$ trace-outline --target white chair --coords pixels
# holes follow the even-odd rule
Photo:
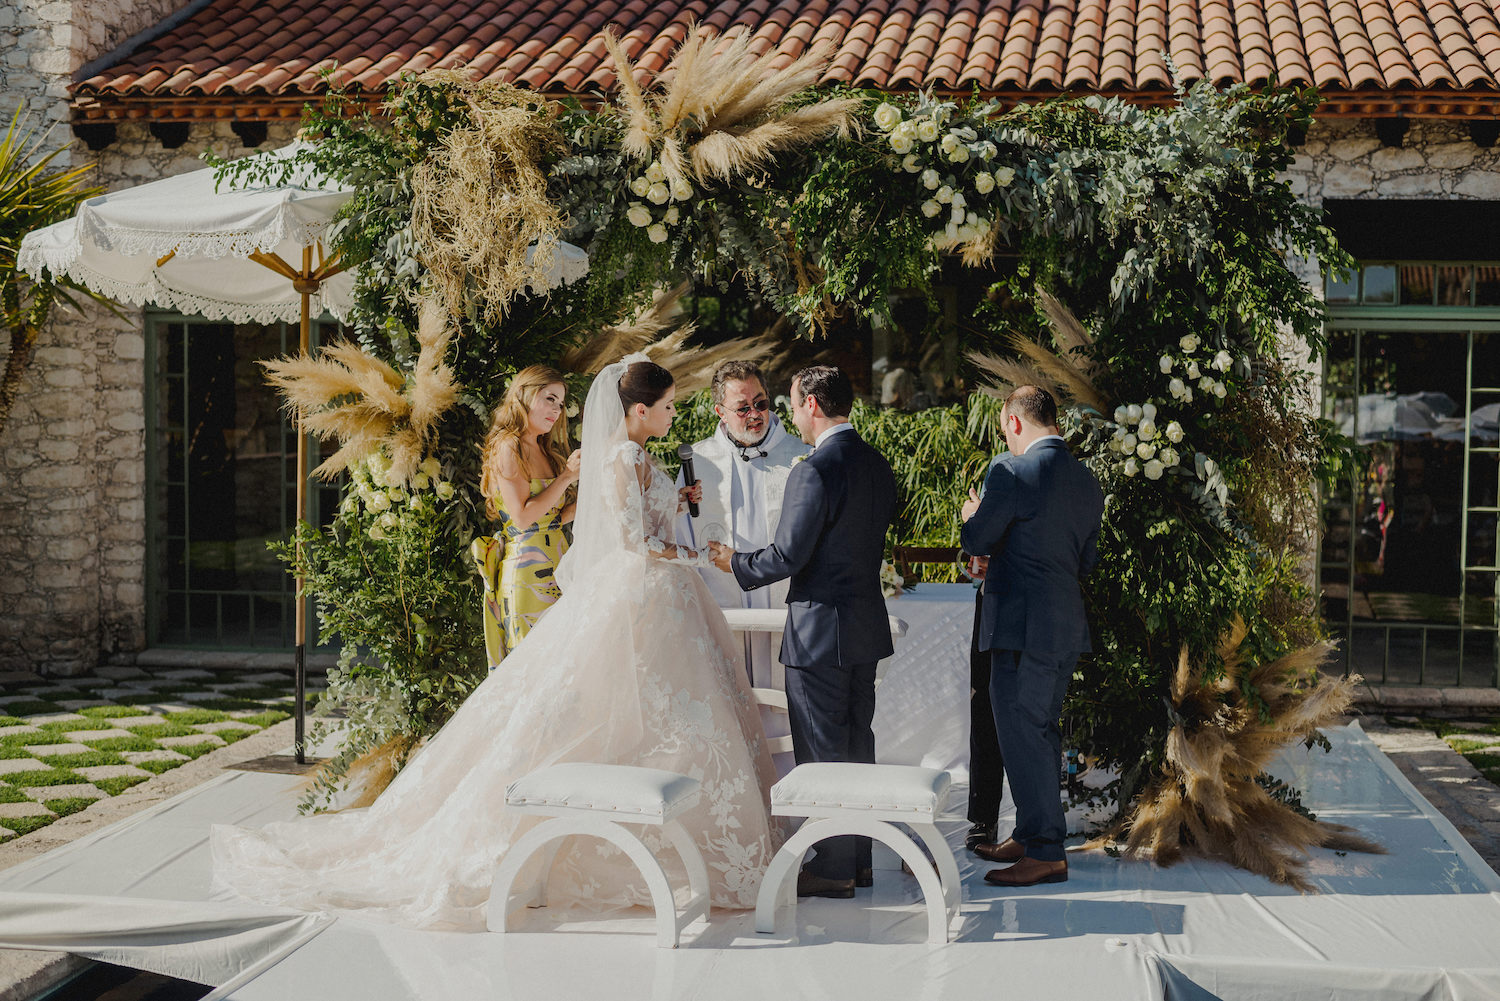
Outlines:
[[[681,931],[699,917],[707,921],[710,909],[707,867],[695,843],[677,818],[697,804],[701,794],[699,781],[677,773],[634,766],[565,762],[535,771],[512,783],[506,793],[507,810],[550,817],[519,838],[497,867],[487,910],[487,928],[504,933],[508,914],[525,906],[546,906],[546,882],[563,838],[576,835],[596,836],[617,846],[634,862],[648,886],[656,913],[658,947],[677,948]],[[682,859],[687,872],[691,897],[679,913],[664,869],[648,847],[625,823],[657,826]],[[538,856],[540,872],[530,891],[512,898],[512,886],[530,857]]]
[[[946,771],[914,766],[853,763],[809,763],[798,766],[771,789],[772,815],[804,817],[809,819],[781,848],[769,867],[757,897],[755,924],[757,933],[773,934],[780,911],[796,919],[796,882],[805,854],[818,840],[841,835],[863,835],[883,842],[902,858],[917,879],[928,909],[928,943],[948,943],[950,924],[959,919],[961,888],[955,857],[934,823],[947,798],[951,778]],[[894,823],[905,823],[920,836],[932,855],[931,862],[922,849]]]
[[[769,709],[778,716],[789,716],[786,692],[775,688],[752,688],[751,691],[758,705]],[[791,753],[794,749],[792,736],[788,734],[782,736],[765,738],[765,742],[770,754]]]

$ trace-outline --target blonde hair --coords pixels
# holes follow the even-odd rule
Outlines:
[[[486,502],[486,513],[491,520],[499,517],[498,499],[503,457],[512,447],[524,472],[529,474],[521,447],[521,439],[528,432],[530,409],[538,392],[553,384],[566,385],[563,374],[549,365],[532,365],[513,375],[501,402],[494,410],[482,453],[480,488]],[[569,454],[569,435],[567,418],[565,412],[546,435],[538,436],[537,443],[551,463],[553,477],[561,472],[566,465]]]

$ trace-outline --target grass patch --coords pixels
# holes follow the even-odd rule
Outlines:
[[[227,744],[231,744],[243,739],[256,731],[245,729],[237,729],[227,728],[214,733]]]
[[[120,705],[111,705],[109,706],[88,707],[78,710],[78,714],[94,719],[109,719],[122,718],[141,715],[139,710],[132,707]]]
[[[8,744],[0,744],[0,760],[33,757],[23,746]]]
[[[25,788],[86,783],[87,779],[77,773],[61,768],[54,768],[49,771],[35,771],[19,773],[5,777],[4,781],[16,786]]]
[[[13,716],[27,716],[61,712],[65,711],[62,707],[52,702],[43,700],[27,700],[8,704],[5,711]]]
[[[18,836],[24,835],[49,825],[57,818],[49,816],[32,816],[0,819],[0,826],[4,826]]]
[[[198,732],[189,727],[176,723],[167,722],[163,723],[156,723],[127,728],[135,735],[152,739],[157,739],[165,737],[188,736],[194,735]]]
[[[209,709],[194,708],[181,711],[166,713],[163,717],[169,722],[184,725],[188,725],[219,722],[230,718],[227,712]]]
[[[172,747],[171,750],[184,755],[194,760],[224,745],[206,742],[201,744],[192,744]]]
[[[26,720],[18,717],[10,716],[0,716],[0,727],[5,727],[21,725],[30,725]]]
[[[144,692],[139,693],[120,695],[112,700],[122,706],[131,706],[158,703],[164,701],[162,693],[156,692]]]
[[[1445,738],[1447,742],[1453,749],[1466,756],[1474,752],[1496,751],[1500,753],[1500,748],[1488,742],[1457,735],[1453,735]]]
[[[264,728],[287,719],[291,718],[291,714],[280,710],[269,710],[257,714],[237,717],[238,721]]]
[[[59,704],[65,701],[84,700],[93,698],[92,693],[82,691],[61,689],[61,690],[48,691],[47,700]]]
[[[129,788],[148,780],[150,776],[140,775],[128,775],[96,780],[93,784],[102,791],[114,797]]]
[[[45,801],[44,805],[60,817],[80,812],[97,800],[84,797],[69,797]]]
[[[157,775],[167,772],[187,762],[179,759],[168,759],[166,760],[153,760],[138,762],[137,767]]]
[[[124,764],[126,760],[117,753],[107,751],[93,750],[93,751],[61,755],[39,755],[37,756],[53,767],[71,769],[76,768]]]
[[[11,803],[26,802],[31,799],[12,786],[0,784],[0,803]]]
[[[157,749],[156,743],[148,737],[140,736],[130,737],[111,737],[89,742],[89,746],[98,751],[122,752],[127,751],[148,751]]]
[[[263,702],[239,698],[223,697],[219,698],[200,700],[195,700],[194,704],[195,708],[217,710],[227,712],[237,710],[256,710],[265,708]]]
[[[36,733],[8,735],[0,738],[0,746],[21,747],[32,745],[57,744],[70,742],[62,733],[43,730]]]
[[[71,720],[46,722],[39,725],[43,731],[64,733],[76,731],[112,729],[112,724],[102,720],[84,718],[80,720]]]

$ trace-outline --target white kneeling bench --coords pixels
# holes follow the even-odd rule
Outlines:
[[[490,931],[504,932],[508,914],[525,906],[546,906],[546,882],[563,838],[578,835],[596,836],[617,846],[635,863],[647,884],[656,913],[659,947],[677,948],[680,931],[699,918],[707,920],[710,907],[708,873],[700,851],[677,818],[700,802],[700,782],[678,773],[635,766],[565,762],[535,771],[509,785],[505,796],[507,810],[550,817],[517,840],[497,867],[487,911],[487,925]],[[676,850],[686,867],[691,896],[679,914],[665,871],[650,849],[625,823],[657,826]],[[523,866],[533,856],[539,856],[540,873],[530,892],[511,899],[512,886]]]
[[[772,815],[809,818],[781,848],[769,867],[757,897],[755,924],[757,933],[772,934],[781,909],[795,919],[797,877],[805,854],[815,843],[830,837],[846,835],[868,836],[889,846],[903,859],[918,881],[929,912],[928,943],[948,943],[950,923],[959,916],[962,892],[953,852],[934,824],[946,800],[951,780],[946,771],[914,766],[831,762],[800,764],[771,789]],[[912,839],[895,825],[904,822],[923,839],[935,862],[935,866]]]

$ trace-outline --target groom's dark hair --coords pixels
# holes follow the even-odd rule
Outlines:
[[[852,410],[854,391],[849,377],[837,367],[821,365],[804,368],[793,379],[798,387],[799,403],[808,396],[814,396],[818,401],[824,414],[830,418],[847,417]]]
[[[1052,394],[1045,389],[1034,385],[1024,385],[1015,389],[1007,398],[1004,405],[1006,411],[1019,416],[1029,424],[1035,427],[1044,428],[1058,426],[1058,412],[1056,402]]]

